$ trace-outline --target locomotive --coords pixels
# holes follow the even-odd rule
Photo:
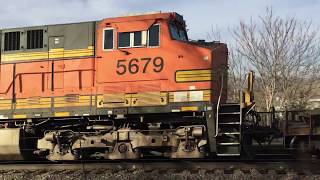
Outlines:
[[[109,18],[98,21],[5,29],[1,30],[0,113],[0,159],[18,160],[23,159],[45,158],[51,161],[60,161],[84,159],[138,159],[152,157],[177,158],[203,158],[225,156],[240,157],[243,153],[245,144],[250,146],[250,136],[243,131],[249,127],[244,121],[254,105],[252,98],[252,74],[248,77],[249,87],[240,103],[227,104],[228,49],[226,44],[218,42],[189,41],[185,21],[182,16],[174,12],[164,13],[160,12]]]

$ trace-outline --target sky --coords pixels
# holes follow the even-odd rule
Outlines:
[[[302,20],[312,20],[314,27],[320,27],[320,0],[8,0],[0,0],[1,5],[0,8],[0,29],[7,28],[28,26],[50,24],[55,24],[96,20],[100,20],[104,18],[120,16],[132,13],[137,13],[157,11],[168,12],[176,11],[182,15],[186,21],[188,30],[189,38],[194,40],[201,39],[208,39],[208,34],[214,29],[220,31],[222,39],[231,40],[230,29],[236,27],[240,20],[249,21],[251,17],[254,19],[263,14],[267,7],[272,7],[276,15],[283,16],[294,16]]]

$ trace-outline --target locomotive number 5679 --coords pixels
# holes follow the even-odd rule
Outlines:
[[[139,58],[134,58],[130,60],[118,60],[117,63],[117,69],[116,71],[118,75],[123,75],[127,73],[133,74],[142,73],[147,73],[148,71],[152,71],[156,73],[158,73],[162,71],[164,67],[164,61],[162,57],[159,56],[154,58],[153,59],[148,57],[137,59]],[[147,67],[152,66],[152,70],[149,68]]]

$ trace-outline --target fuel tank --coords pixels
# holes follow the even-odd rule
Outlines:
[[[27,132],[20,128],[3,128],[1,129],[0,130],[0,160],[24,160],[31,159],[35,156],[34,155],[33,153],[36,148],[36,142],[33,134]]]

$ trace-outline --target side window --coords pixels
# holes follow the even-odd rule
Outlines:
[[[43,31],[42,29],[40,30],[28,30],[27,33],[27,49],[36,49],[43,48]]]
[[[126,32],[122,32],[118,33],[118,48],[123,48],[142,47],[146,47],[147,45],[150,47],[156,47],[160,45],[160,26],[161,25],[157,24],[150,27],[148,31],[142,31]]]
[[[119,33],[119,40],[118,47],[121,48],[126,47],[130,47],[130,33],[128,32],[121,32],[123,33]]]
[[[114,29],[105,29],[104,32],[104,36],[103,49],[106,50],[114,49]]]
[[[149,40],[148,42],[149,46],[159,46],[160,42],[160,25],[153,25],[149,30]]]
[[[134,41],[133,46],[142,46],[142,32],[140,31],[135,32],[133,33],[134,37]]]
[[[141,31],[137,31],[135,32],[123,32],[119,33],[119,37],[118,46],[120,48],[137,47],[141,47],[142,45],[142,33]]]
[[[20,31],[15,31],[17,32],[9,32],[5,33],[4,38],[4,51],[9,51],[20,50]]]

